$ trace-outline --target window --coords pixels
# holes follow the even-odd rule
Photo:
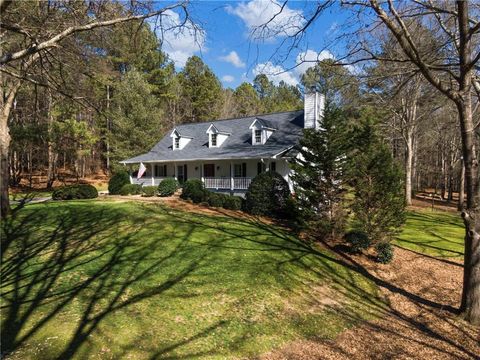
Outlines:
[[[216,147],[217,145],[217,134],[211,134],[211,145],[212,147]]]
[[[175,137],[174,144],[175,149],[179,149],[180,147],[180,143],[179,145],[180,139],[179,137]]]
[[[246,163],[241,163],[243,164],[234,164],[234,177],[238,178],[239,177],[246,177]]]
[[[167,175],[167,165],[155,165],[154,168],[154,176],[157,177],[166,177]]]
[[[234,164],[234,177],[242,177],[242,164]]]
[[[255,130],[254,134],[255,136],[255,144],[261,144],[262,140],[261,138],[263,137],[261,135],[262,131],[260,130]]]
[[[271,162],[270,165],[270,171],[275,172],[276,172],[276,162]]]
[[[259,162],[257,164],[257,175],[263,172],[265,172],[266,168],[266,167],[265,163]]]

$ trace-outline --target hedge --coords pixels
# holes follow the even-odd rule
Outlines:
[[[120,190],[120,195],[124,196],[129,195],[137,195],[142,193],[142,186],[137,184],[124,184]]]
[[[90,199],[98,197],[98,193],[97,189],[93,186],[88,184],[78,184],[74,185],[66,186],[55,189],[52,194],[52,198],[55,200],[60,200],[81,199]]]
[[[244,199],[238,196],[226,196],[224,200],[223,206],[225,209],[234,210],[241,210]]]

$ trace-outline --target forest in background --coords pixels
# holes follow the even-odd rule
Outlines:
[[[25,82],[17,92],[9,123],[12,140],[9,152],[10,186],[40,186],[48,188],[72,178],[79,179],[100,174],[108,175],[120,167],[118,161],[147,151],[176,124],[300,109],[303,105],[302,95],[305,89],[315,87],[352,114],[366,108],[374,110],[384,137],[395,157],[404,167],[407,202],[411,202],[410,193],[432,187],[443,198],[451,202],[453,192],[461,192],[463,188],[460,129],[454,105],[445,102],[420,75],[412,76],[408,69],[398,70],[403,65],[374,62],[362,72],[349,71],[352,67],[342,67],[331,60],[323,60],[307,70],[297,87],[281,82],[275,85],[266,74],[257,75],[252,83],[244,82],[236,88],[224,88],[215,73],[197,55],[189,58],[184,68],[177,72],[174,64],[162,50],[162,42],[148,23],[138,20],[77,34],[63,42],[61,51],[51,51],[43,54],[41,75],[35,77],[36,82]],[[41,31],[42,27],[38,22],[49,18],[48,27],[55,28],[55,20],[66,21],[59,16],[60,8],[48,7],[47,2],[39,2],[37,8],[24,3],[15,4],[15,11],[28,15],[25,20],[31,31]],[[120,4],[105,2],[103,11],[110,16],[120,16],[126,11]],[[392,38],[380,38],[383,52],[400,53]],[[9,42],[20,41],[25,35],[17,34],[8,38]],[[47,82],[56,86],[60,91],[51,86],[42,86]]]

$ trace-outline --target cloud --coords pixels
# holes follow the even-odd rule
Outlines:
[[[315,66],[316,62],[321,61],[327,59],[335,59],[334,55],[328,50],[323,50],[319,53],[313,50],[309,50],[299,53],[296,58],[296,64],[295,73],[300,77],[306,72],[308,68]]]
[[[247,3],[241,3],[234,7],[230,5],[226,7],[226,11],[231,14],[238,16],[246,25],[249,33],[254,39],[261,40],[271,40],[278,37],[292,36],[302,28],[306,21],[303,15],[302,11],[289,8],[286,4],[282,10],[282,5],[276,0],[253,0]]]
[[[263,74],[267,75],[270,80],[276,84],[280,83],[281,80],[288,84],[296,86],[299,83],[298,80],[292,72],[286,71],[283,67],[279,65],[275,65],[271,62],[265,62],[267,63],[257,64],[252,71],[255,76],[260,75],[258,74]]]
[[[229,75],[224,75],[221,80],[224,82],[229,83],[233,82],[236,79],[233,76]]]
[[[315,66],[316,62],[328,59],[335,59],[334,55],[329,50],[325,50],[318,52],[309,49],[304,52],[299,53],[296,58],[296,67],[290,71],[285,70],[281,65],[275,65],[271,62],[262,63],[256,65],[252,72],[255,76],[259,74],[266,74],[269,78],[272,81],[276,84],[283,80],[287,84],[295,86],[299,84],[302,76],[307,70],[309,68]]]
[[[238,68],[242,68],[245,67],[245,64],[240,58],[236,51],[231,51],[228,55],[219,57],[221,61],[224,61],[230,63],[233,65]]]
[[[186,24],[181,26],[183,19],[181,19],[179,14],[171,10],[167,10],[161,17],[159,22],[152,24],[162,42],[162,50],[166,52],[171,60],[179,67],[183,67],[189,57],[200,51],[206,51],[205,45],[206,37],[206,33],[198,29],[194,28],[192,24],[187,22]],[[160,31],[160,23],[163,31]]]

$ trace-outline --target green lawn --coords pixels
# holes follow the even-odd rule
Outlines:
[[[251,220],[206,216],[173,210],[159,205],[97,201],[53,202],[29,205],[17,212],[13,219],[2,224],[2,351],[12,351],[7,358],[20,359],[92,358],[96,359],[219,358],[251,357],[280,346],[290,340],[304,338],[331,338],[346,328],[364,319],[379,315],[385,305],[379,298],[377,286],[330,253],[307,246],[282,229]]]
[[[463,257],[464,249],[464,240],[465,231],[462,220],[459,214],[451,212],[434,211],[426,209],[424,210],[409,211],[407,214],[407,221],[401,233],[395,242],[396,245],[432,256],[439,257]]]

